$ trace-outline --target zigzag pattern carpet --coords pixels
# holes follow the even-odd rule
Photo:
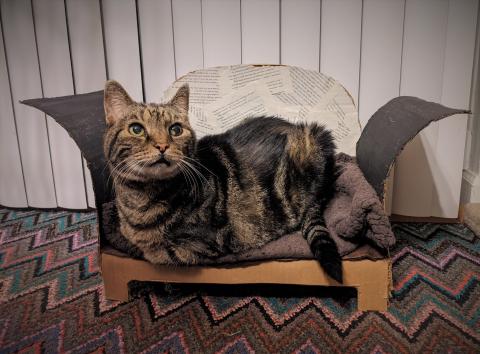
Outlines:
[[[452,352],[471,353],[480,351],[480,287],[479,283],[480,261],[480,239],[462,225],[412,224],[397,224],[394,228],[399,242],[393,253],[394,293],[388,313],[356,312],[356,296],[350,291],[319,288],[219,288],[174,288],[167,292],[161,290],[149,291],[140,286],[135,299],[127,303],[112,302],[105,299],[96,261],[96,219],[94,213],[19,211],[0,209],[0,353],[55,353],[59,352],[82,353],[198,353],[272,353],[369,352],[375,353],[400,352]]]

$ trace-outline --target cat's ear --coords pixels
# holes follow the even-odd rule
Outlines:
[[[104,102],[105,116],[107,124],[111,125],[121,118],[126,109],[131,105],[135,103],[131,98],[123,87],[117,82],[113,80],[106,81],[104,92]]]
[[[170,100],[169,104],[174,107],[175,107],[178,112],[183,116],[187,117],[188,115],[189,103],[189,88],[188,84],[185,84],[179,88],[174,97]]]

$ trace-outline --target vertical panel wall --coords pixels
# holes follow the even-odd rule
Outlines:
[[[102,0],[103,25],[108,78],[120,82],[134,100],[143,101],[142,79],[138,31],[137,24],[137,17],[136,4],[135,0]]]
[[[358,106],[359,83],[360,71],[360,56],[362,25],[362,7],[363,1],[353,0],[322,0],[321,43],[320,71],[335,78],[340,81],[343,85],[351,94]]]
[[[451,205],[451,209],[440,210],[438,196],[447,194],[452,203],[457,196],[451,194],[453,186],[449,185],[439,164],[456,164],[456,160],[460,160],[463,164],[463,152],[458,154],[457,144],[464,146],[465,142],[465,133],[450,134],[448,139],[439,142],[439,123],[433,123],[423,131],[408,145],[400,156],[396,165],[393,206],[393,213],[409,215],[456,217],[458,213],[458,204]],[[401,94],[417,96],[430,101],[441,102],[444,82],[447,41],[448,30],[456,25],[449,22],[449,0],[407,0],[405,12],[404,46],[402,62]],[[452,156],[440,156],[437,152],[437,144],[447,144],[448,149],[457,150]],[[456,193],[459,197],[460,187]],[[465,132],[464,128],[457,128]],[[463,121],[457,124],[464,125]]]
[[[320,1],[314,0],[281,0],[281,64],[292,65],[314,70],[319,70],[320,64],[320,5]]]
[[[247,64],[251,63],[258,64],[280,64],[280,4],[279,0],[265,0],[261,1],[253,0],[241,0],[241,7],[242,51],[242,63]]]
[[[193,70],[203,68],[204,64],[203,43],[202,14],[202,0],[177,0],[172,2],[172,15],[176,73],[176,78],[180,77]]]
[[[2,40],[0,44],[0,164],[7,167],[0,170],[0,205],[19,206],[83,208],[95,206],[90,176],[77,148],[64,131],[38,111],[19,104],[20,99],[88,92],[102,89],[107,78],[119,80],[136,100],[159,101],[165,88],[174,80],[190,71],[205,67],[243,63],[284,64],[319,70],[336,78],[350,91],[358,107],[362,127],[380,106],[399,94],[416,96],[464,109],[469,103],[476,26],[479,0],[157,0],[0,0]],[[421,216],[455,216],[457,211],[466,125],[465,117],[456,116],[430,127],[411,143],[399,158],[394,187],[393,213]]]
[[[145,92],[145,101],[150,102],[159,102],[163,97],[163,92],[175,78],[175,63],[173,31],[172,14],[172,5],[170,0],[138,0],[138,7],[139,29],[144,76],[143,80]]]
[[[364,0],[362,24],[361,58],[360,63],[359,117],[363,128],[372,114],[388,101],[399,95],[403,36],[404,10],[404,1],[394,0]]]
[[[204,67],[239,64],[241,63],[241,39],[240,16],[240,0],[202,0],[203,45],[204,57]]]
[[[43,89],[44,97],[52,97],[70,95],[74,93],[67,29],[64,4],[64,0],[37,0],[32,2],[35,24],[39,63]],[[65,130],[50,117],[47,117],[51,158],[56,190],[57,205],[66,208],[86,208],[87,204],[82,164],[80,150]]]
[[[4,0],[1,3],[1,8],[4,42],[10,78],[11,89],[23,170],[28,205],[34,207],[57,207],[50,153],[49,139],[45,115],[39,111],[21,104],[20,100],[36,97],[42,97],[42,90],[36,46],[35,30],[33,20],[31,4],[29,0],[10,1]]]
[[[467,128],[467,137],[462,185],[461,194],[461,203],[480,203],[480,112],[480,31],[477,30],[476,38],[475,42],[474,67],[472,78],[471,95],[470,108],[472,113],[469,117]],[[477,12],[477,29],[479,28],[480,14],[480,5]]]
[[[12,101],[5,53],[5,49],[3,43],[3,31],[0,25],[0,167],[0,199],[0,204],[15,207],[28,207],[27,202],[18,142],[15,119],[13,112]]]
[[[478,8],[478,0],[449,0],[449,9],[447,21],[447,29],[443,73],[443,82],[440,103],[453,107],[469,107],[473,65],[475,36]],[[458,207],[460,200],[460,193],[462,177],[462,172],[467,126],[467,115],[458,115],[439,122],[438,131],[438,139],[435,154],[439,156],[437,168],[433,175],[437,193],[432,201],[432,214],[453,217],[458,216]]]

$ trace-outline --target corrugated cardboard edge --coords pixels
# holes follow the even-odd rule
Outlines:
[[[279,260],[255,262],[225,266],[194,266],[186,267],[156,266],[146,261],[122,257],[104,252],[101,259],[101,266],[104,276],[105,294],[107,298],[116,300],[125,301],[129,300],[128,283],[133,280],[172,283],[201,284],[281,284],[319,286],[353,287],[357,289],[358,297],[358,310],[364,311],[369,310],[386,311],[392,287],[391,259],[376,260],[343,261],[344,284],[340,284],[328,277],[316,260],[279,261]]]

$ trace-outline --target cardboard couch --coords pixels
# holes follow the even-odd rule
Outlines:
[[[362,132],[353,101],[344,88],[334,80],[324,75],[297,68],[283,67],[242,66],[203,69],[189,74],[175,82],[166,93],[166,98],[186,81],[191,85],[192,105],[189,110],[191,122],[201,135],[225,130],[246,116],[268,114],[279,115],[293,121],[312,121],[323,116],[327,121],[320,121],[335,133],[340,152],[355,156],[360,169],[381,201],[384,196],[384,184],[392,164],[407,142],[431,122],[465,111],[453,109],[412,97],[398,97],[387,103],[372,116]],[[327,276],[318,263],[307,251],[296,254],[283,254],[275,258],[246,256],[239,262],[226,262],[187,267],[155,266],[142,259],[140,254],[125,254],[120,247],[114,248],[108,243],[109,235],[118,231],[118,220],[115,213],[114,196],[102,149],[105,126],[103,103],[103,90],[80,95],[27,100],[23,103],[39,109],[52,117],[67,130],[81,150],[90,170],[94,188],[98,219],[100,267],[104,281],[107,299],[128,300],[128,282],[133,280],[175,283],[252,284],[285,284],[339,286],[348,286],[358,288],[358,310],[386,310],[391,286],[391,264],[387,254],[366,244],[352,247],[343,256],[344,283],[339,284]],[[283,242],[294,244],[302,241],[301,237],[289,235]],[[369,224],[361,233],[368,233]]]

